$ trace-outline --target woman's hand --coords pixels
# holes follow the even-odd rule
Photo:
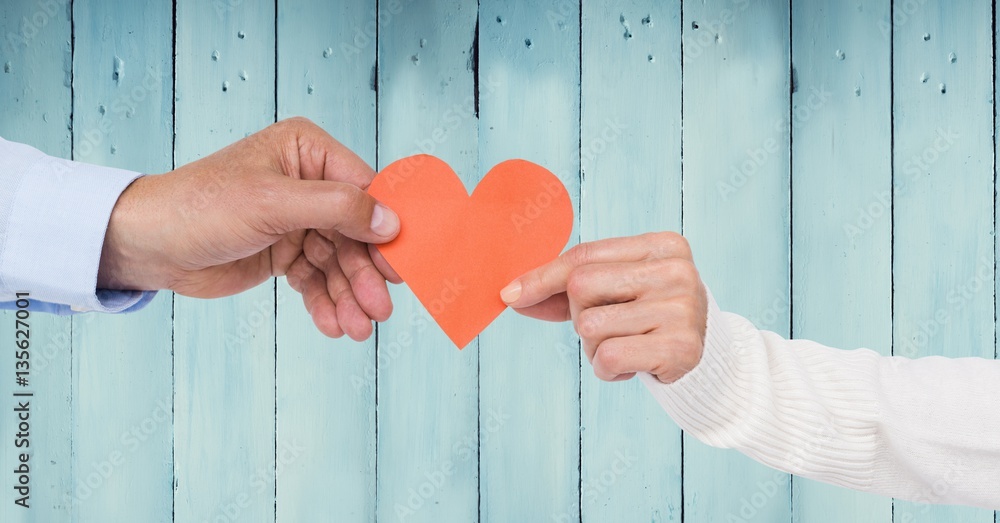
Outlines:
[[[520,277],[502,291],[502,299],[521,314],[550,321],[572,321],[597,377],[609,381],[629,379],[637,372],[649,372],[665,384],[675,381],[699,364],[702,355],[707,319],[707,295],[693,261],[688,242],[677,233],[665,232],[610,239],[577,245],[555,260]]]

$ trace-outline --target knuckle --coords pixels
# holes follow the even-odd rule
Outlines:
[[[568,296],[572,298],[580,296],[585,293],[588,285],[589,277],[586,271],[585,271],[578,268],[571,271],[567,279],[566,290]]]
[[[543,288],[543,277],[540,270],[533,270],[519,278],[522,288],[522,296],[527,295],[534,295]]]
[[[594,364],[595,370],[601,370],[611,377],[622,373],[624,363],[626,355],[624,346],[615,339],[610,339],[600,344],[597,349],[594,359]]]
[[[682,354],[694,359],[696,362],[699,358],[702,351],[704,342],[701,333],[696,330],[685,330],[678,342],[680,346]]]
[[[307,263],[294,263],[289,269],[286,274],[286,278],[291,286],[297,291],[301,293],[303,292],[305,283],[312,275],[315,270],[311,264]]]
[[[316,233],[311,231],[304,242],[304,248],[308,258],[320,265],[324,265],[329,261],[333,254],[333,249],[328,242],[324,240]]]
[[[268,209],[281,205],[276,201],[282,192],[281,183],[284,179],[276,176],[253,176],[241,181],[239,185],[242,198],[236,203],[240,205],[244,202],[249,202]]]
[[[283,120],[278,124],[294,129],[303,129],[308,128],[316,126],[311,120],[303,116],[294,116]]]
[[[689,331],[685,335],[678,337],[673,344],[673,349],[675,366],[685,371],[689,371],[695,367],[700,361],[703,350],[703,345],[699,335]]]
[[[697,308],[697,304],[695,299],[685,295],[674,298],[665,303],[668,310],[668,314],[672,321],[671,323],[682,325],[686,327],[692,325],[698,314]]]
[[[287,220],[287,206],[290,195],[284,183],[288,180],[284,178],[267,176],[253,178],[247,183],[242,183],[242,198],[232,199],[233,212],[238,215],[245,213],[247,209],[256,209],[255,217],[260,218],[262,232],[270,234],[277,233],[277,229]]]
[[[580,336],[585,339],[591,339],[598,335],[601,330],[602,325],[604,321],[604,315],[594,309],[586,309],[579,314],[576,323],[577,330]]]
[[[699,281],[697,270],[694,265],[690,260],[679,258],[667,258],[656,261],[658,268],[664,279],[675,286],[680,285],[687,287],[693,282]]]
[[[572,265],[577,266],[588,264],[593,257],[593,246],[589,243],[582,243],[576,245],[566,252],[565,257]]]
[[[347,277],[349,283],[353,286],[367,274],[370,274],[370,278],[378,279],[382,277],[381,273],[377,269],[374,265],[368,263],[351,268],[349,272],[345,272],[345,276]]]
[[[331,293],[331,297],[334,303],[339,306],[343,306],[345,305],[354,299],[352,290],[348,287],[340,287],[334,289]]]
[[[677,258],[692,259],[691,247],[685,237],[678,233],[671,231],[665,231],[648,234],[650,242],[654,247],[653,252],[653,256],[663,258]]]
[[[350,220],[351,217],[366,216],[370,216],[371,211],[366,204],[366,200],[365,196],[360,189],[349,184],[338,184],[332,195],[333,207],[337,209],[338,223],[343,223]]]

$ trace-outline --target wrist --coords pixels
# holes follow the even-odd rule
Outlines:
[[[154,185],[158,176],[146,175],[136,179],[120,195],[112,211],[105,234],[98,274],[97,285],[98,289],[121,290],[140,290],[147,291],[164,289],[165,284],[155,250],[150,240],[153,229],[148,226],[161,227],[155,216],[156,206],[144,204],[154,192],[149,186]]]

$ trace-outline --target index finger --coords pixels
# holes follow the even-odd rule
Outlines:
[[[296,126],[296,130],[299,166],[299,173],[303,179],[337,181],[351,184],[363,189],[367,189],[376,173],[368,164],[349,148],[338,141],[316,124],[304,118],[289,119],[287,124]]]
[[[543,301],[554,295],[565,292],[570,273],[579,266],[595,263],[627,262],[653,258],[681,257],[691,259],[691,251],[686,241],[681,235],[671,232],[663,232],[627,237],[606,239],[577,245],[551,262],[532,270],[516,279],[501,291],[501,297],[505,303],[514,308],[530,307]]]

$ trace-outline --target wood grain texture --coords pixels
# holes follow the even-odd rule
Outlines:
[[[871,20],[889,20],[890,0],[829,4],[795,0],[792,5],[792,53],[796,82],[792,108],[793,266],[792,294],[775,295],[766,316],[757,316],[762,329],[778,314],[793,309],[793,335],[846,349],[868,347],[888,355],[891,349],[892,301],[891,268],[892,188],[891,143],[891,36],[876,29]],[[864,494],[796,477],[793,481],[793,522],[885,522],[891,519],[891,499]]]
[[[579,342],[569,324],[546,324],[520,317],[508,310],[480,336],[480,378],[481,520],[491,522],[524,521],[575,521],[580,518],[579,473]],[[481,2],[479,59],[480,171],[485,171],[505,159],[522,158],[540,164],[560,176],[577,208],[579,203],[579,96],[580,13],[578,4],[487,1]],[[548,11],[562,9],[561,25],[552,26]],[[579,233],[577,216],[571,242],[575,244]]]
[[[594,2],[584,3],[582,16],[581,147],[582,179],[580,217],[581,242],[665,230],[681,231],[681,65],[679,47],[681,27],[679,2],[644,1],[625,6]],[[581,514],[583,521],[681,521],[681,432],[637,380],[611,384],[598,381],[587,362],[581,368],[582,452]]]
[[[277,441],[279,465],[287,459],[277,480],[277,522],[320,521],[375,521],[375,337],[360,345],[347,338],[331,341],[317,330],[303,304],[301,296],[280,279],[277,290]],[[374,166],[375,156],[376,97],[371,80],[377,52],[373,37],[376,17],[374,1],[345,4],[283,0],[278,3],[278,117],[307,116]],[[355,45],[354,39],[359,33],[370,39],[367,45]],[[295,453],[304,453],[307,459],[296,459]]]
[[[684,57],[684,231],[690,240],[700,272],[722,308],[754,319],[770,308],[775,296],[789,293],[789,105],[790,101],[789,6],[783,2],[735,0],[709,3],[684,1],[683,49]],[[741,455],[709,448],[686,436],[684,461],[685,522],[724,521],[736,518],[786,522],[790,517],[789,476],[760,465]],[[777,312],[770,330],[788,335],[789,311]]]
[[[573,242],[684,227],[700,269],[722,307],[752,319],[759,327],[848,349],[860,346],[911,357],[929,355],[995,357],[996,260],[994,15],[991,2],[852,0],[838,4],[790,0],[635,1],[363,0],[161,0],[139,7],[123,0],[73,0],[35,0],[0,4],[0,135],[57,156],[157,173],[204,156],[279,119],[302,114],[314,120],[374,166],[424,151],[448,160],[470,190],[495,163],[519,156],[547,166],[565,182],[580,212]],[[861,494],[774,472],[739,455],[686,439],[637,383],[609,384],[596,381],[570,326],[538,323],[506,312],[464,351],[458,352],[404,285],[392,289],[395,313],[366,344],[326,339],[316,331],[298,296],[282,281],[270,282],[237,297],[203,302],[163,293],[144,311],[126,316],[79,315],[71,319],[33,314],[33,509],[25,512],[2,498],[0,522],[115,521],[554,521],[686,521],[928,523],[996,521],[991,511],[921,505]],[[0,346],[12,337],[12,314],[0,312]],[[124,458],[106,478],[94,476],[116,451]],[[0,356],[0,377],[10,376],[12,357]],[[12,424],[3,422],[0,439],[13,441]],[[188,203],[211,206],[213,190]],[[0,468],[13,468],[6,442]],[[0,407],[13,409],[7,392]],[[10,493],[10,473],[0,483]]]
[[[383,521],[430,522],[445,521],[475,521],[478,517],[478,395],[477,370],[480,350],[475,341],[459,352],[408,289],[402,286],[392,288],[394,316],[379,327],[377,377],[378,417],[378,520]],[[478,138],[474,107],[475,77],[474,46],[477,17],[476,3],[456,0],[438,0],[421,3],[379,1],[378,76],[378,162],[380,167],[419,152],[434,154],[450,164],[470,189],[479,181]]]
[[[3,411],[0,433],[3,444],[0,461],[4,476],[0,482],[4,491],[0,508],[0,521],[13,523],[69,521],[72,513],[73,472],[72,467],[72,405],[72,327],[70,318],[33,314],[31,318],[32,353],[31,358],[31,389],[36,395],[31,401],[31,477],[34,482],[31,492],[31,508],[26,510],[13,504],[14,480],[15,456],[13,444],[17,427],[10,421],[16,404],[11,395],[13,383],[6,381],[0,407]],[[7,140],[29,144],[48,154],[63,158],[71,158],[71,99],[69,87],[72,75],[71,46],[71,22],[68,2],[64,0],[41,5],[27,2],[5,3],[0,10],[0,97],[4,114],[0,118],[0,136]],[[3,310],[0,314],[0,339],[4,348],[0,363],[0,373],[9,380],[14,371],[14,358],[9,344],[15,335],[15,314]]]
[[[133,315],[85,315],[73,319],[74,520],[97,521],[107,517],[109,507],[115,507],[116,518],[132,521],[171,521],[173,498],[173,454],[172,295],[162,291],[148,307]],[[125,0],[108,1],[74,1],[74,30],[96,37],[77,39],[74,57],[74,149],[78,160],[154,174],[168,171],[172,168],[173,51],[172,6],[170,2],[151,3],[141,11]]]
[[[223,519],[257,522],[274,521],[276,459],[285,449],[275,447],[275,293],[273,279],[256,288],[234,297],[209,301],[178,297],[175,301],[175,520],[181,522]],[[176,85],[176,161],[178,165],[197,159],[274,122],[275,18],[273,1],[211,2],[179,0],[177,4]],[[202,197],[192,200],[191,205],[211,205],[216,191],[207,191]],[[302,451],[290,461],[309,458]]]
[[[894,355],[912,357],[932,355],[993,357],[995,349],[994,298],[990,282],[994,280],[994,109],[992,5],[983,0],[965,3],[960,10],[950,3],[934,1],[904,11],[900,1],[893,8],[908,15],[893,26],[894,72],[894,184],[897,193],[894,210]],[[935,507],[895,501],[893,521],[950,521],[993,522],[992,511],[940,506]]]

